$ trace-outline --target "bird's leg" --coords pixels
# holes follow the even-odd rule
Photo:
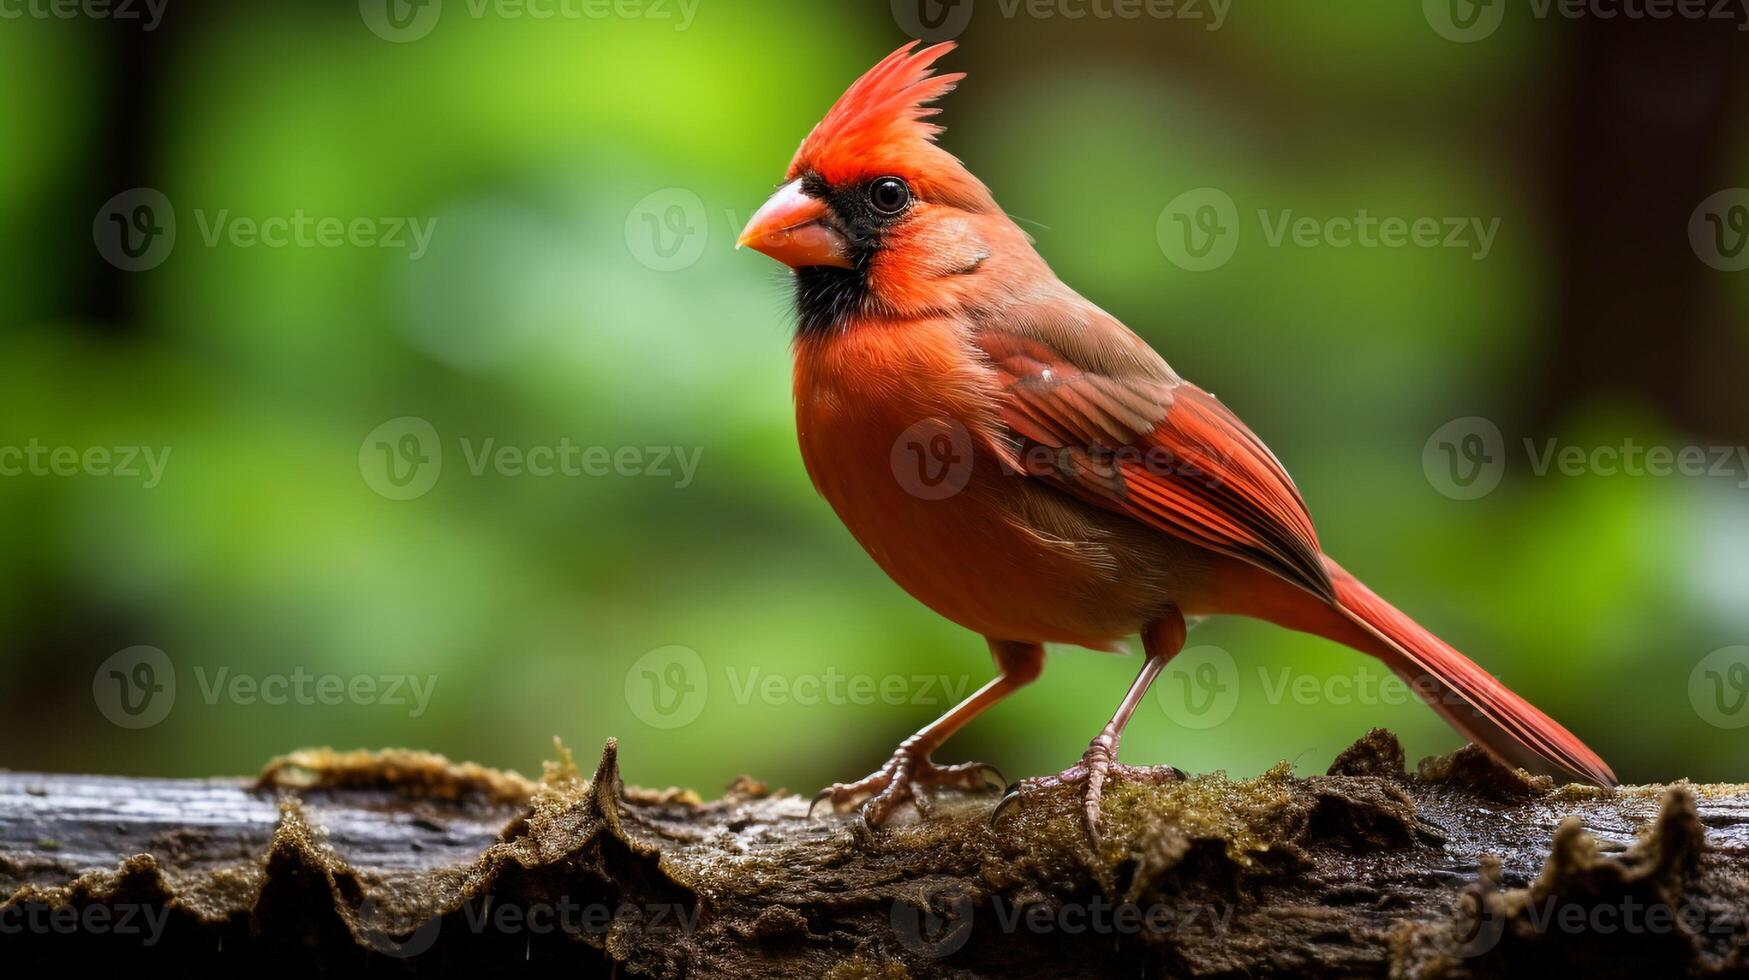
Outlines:
[[[862,817],[870,827],[882,824],[903,803],[910,800],[922,813],[930,806],[923,790],[941,786],[965,789],[987,788],[992,773],[996,781],[992,788],[1001,789],[1005,781],[993,767],[983,763],[935,764],[929,756],[949,737],[982,712],[1037,677],[1042,670],[1044,653],[1042,645],[994,640],[988,642],[1001,674],[935,721],[901,743],[891,758],[879,769],[860,780],[832,785],[815,797],[815,805],[828,800],[834,810],[841,812],[862,803]]]
[[[1141,669],[1109,722],[1093,740],[1077,765],[1056,776],[1040,781],[1046,784],[1082,783],[1082,811],[1084,828],[1091,841],[1099,840],[1103,787],[1115,763],[1123,731],[1155,680],[1168,662],[1182,650],[1186,639],[1186,625],[1181,614],[1174,608],[1148,626],[1142,634],[1146,657]],[[1020,785],[1016,783],[998,804],[991,817],[993,824],[1019,797]]]

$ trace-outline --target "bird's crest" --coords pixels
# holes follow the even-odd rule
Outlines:
[[[881,60],[845,91],[802,143],[789,166],[791,180],[811,171],[830,184],[847,183],[891,173],[936,186],[958,203],[969,204],[988,198],[988,192],[956,159],[933,142],[943,127],[927,120],[941,111],[929,104],[952,90],[966,75],[962,72],[936,74],[932,65],[957,46],[950,40],[915,51],[918,41],[911,41]]]

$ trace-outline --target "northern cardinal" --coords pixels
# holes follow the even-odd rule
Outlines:
[[[1139,631],[1147,654],[1140,673],[1080,763],[1055,779],[1081,784],[1085,830],[1098,838],[1101,796],[1125,725],[1159,672],[1186,642],[1186,621],[1215,614],[1247,615],[1331,639],[1380,658],[1464,735],[1507,764],[1607,786],[1616,781],[1609,767],[1579,739],[1374,593],[1324,554],[1301,496],[1274,454],[1222,402],[1178,376],[1149,344],[1059,280],[980,180],[937,144],[931,104],[965,76],[932,71],[952,42],[917,50],[913,41],[887,57],[850,86],[803,141],[782,185],[752,218],[738,241],[792,267],[797,317],[793,384],[801,451],[809,476],[856,539],[897,584],[938,613],[986,637],[1000,675],[900,746],[888,762],[863,780],[832,785],[821,797],[878,825],[906,800],[925,807],[927,787],[980,788],[993,767],[935,764],[932,752],[971,719],[1041,674],[1045,642],[1108,649]],[[933,484],[919,467],[938,464]]]

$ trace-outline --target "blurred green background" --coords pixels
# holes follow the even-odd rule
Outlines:
[[[91,473],[0,476],[0,767],[163,775],[239,774],[300,745],[411,746],[534,772],[556,734],[586,759],[617,734],[628,781],[714,790],[742,771],[800,791],[865,773],[946,705],[942,687],[973,688],[992,672],[983,642],[918,605],[884,577],[811,490],[797,454],[790,403],[786,274],[732,241],[813,123],[848,82],[907,36],[889,5],[702,0],[685,16],[534,16],[449,0],[438,19],[399,27],[367,3],[171,4],[154,30],[108,18],[27,17],[0,22],[0,447],[169,447],[161,481]],[[1696,204],[1749,172],[1741,42],[1689,25],[1582,25],[1513,15],[1489,38],[1452,42],[1415,3],[1231,5],[1222,19],[1037,16],[982,0],[947,65],[971,76],[945,104],[946,144],[991,186],[1067,282],[1123,319],[1248,420],[1293,471],[1333,555],[1585,738],[1628,780],[1747,778],[1749,652],[1708,655],[1749,641],[1749,476],[1535,474],[1522,444],[1736,446],[1749,442],[1744,386],[1749,279],[1699,262],[1686,231]],[[1152,698],[1124,741],[1125,761],[1254,774],[1285,758],[1315,772],[1371,725],[1394,727],[1414,758],[1460,744],[1428,709],[1401,699],[1342,695],[1350,681],[1384,674],[1361,654],[1256,622],[1207,621],[1191,637],[1232,654],[1238,695],[1218,725],[1182,718]],[[1020,777],[1070,765],[1116,706],[1137,660],[1064,648],[1039,682],[972,725],[941,757],[985,759]],[[1492,250],[1269,245],[1254,214],[1351,215],[1500,219]],[[485,439],[497,446],[680,447],[698,461],[695,475],[539,476],[468,464]],[[1170,262],[1156,233],[1168,201],[1201,186],[1230,195],[1243,225],[1231,262],[1197,273]],[[1436,429],[1476,415],[1504,433],[1504,481],[1479,500],[1453,499],[1422,464]],[[296,216],[433,222],[428,246],[255,244],[211,227]],[[118,269],[101,244],[115,199],[135,188],[155,188],[174,210],[175,246],[149,270]],[[140,729],[114,723],[113,656],[142,644],[164,652],[177,686],[163,719]],[[222,687],[237,676],[429,681],[425,710],[377,693],[272,705]],[[370,459],[398,451],[407,416],[428,422],[443,456],[427,492],[402,501]]]

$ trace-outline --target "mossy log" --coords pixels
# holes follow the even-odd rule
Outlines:
[[[1030,789],[997,829],[989,826],[990,797],[941,798],[928,816],[867,834],[854,817],[809,818],[807,801],[742,777],[712,803],[687,792],[626,789],[611,740],[592,778],[583,778],[564,752],[538,782],[421,753],[300,752],[273,762],[257,780],[162,780],[0,773],[0,960],[9,975],[131,975],[827,977],[1196,977],[1749,976],[1749,786],[1559,787],[1499,767],[1473,748],[1425,762],[1410,776],[1395,736],[1377,729],[1337,758],[1326,776],[1295,777],[1285,765],[1252,780],[1205,774],[1180,781],[1120,777],[1107,786],[1107,831],[1096,849],[1083,840],[1069,789]]]

